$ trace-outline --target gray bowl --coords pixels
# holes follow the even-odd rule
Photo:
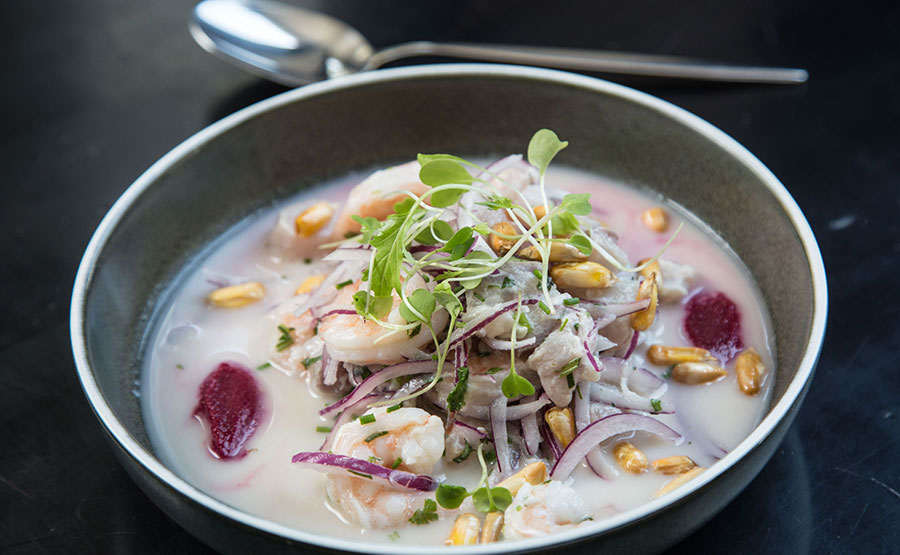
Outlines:
[[[777,356],[773,401],[767,416],[745,441],[706,472],[675,493],[591,527],[528,541],[453,549],[454,553],[528,551],[592,541],[585,551],[652,552],[668,547],[702,525],[739,493],[771,457],[794,418],[810,382],[823,339],[827,304],[826,279],[820,253],[806,220],[785,188],[753,155],[712,125],[666,102],[609,82],[555,71],[492,65],[441,65],[385,70],[318,84],[287,92],[238,112],[191,137],[149,168],[111,208],[90,242],[78,272],[71,309],[71,334],[78,372],[88,400],[107,431],[120,461],[144,492],[173,519],[209,545],[224,552],[338,550],[378,553],[448,553],[444,548],[369,545],[296,530],[245,513],[200,491],[160,463],[148,438],[138,399],[132,392],[145,356],[147,330],[183,270],[218,236],[253,213],[286,198],[301,188],[356,170],[408,160],[418,152],[451,152],[466,156],[492,157],[520,151],[537,128],[552,128],[573,145],[559,156],[559,161],[663,194],[702,218],[732,246],[756,278],[772,316]]]

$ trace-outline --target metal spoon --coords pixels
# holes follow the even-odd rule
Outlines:
[[[725,82],[783,84],[799,84],[808,80],[808,73],[802,69],[738,66],[673,57],[557,48],[441,43],[421,41],[400,44],[376,51],[360,33],[345,23],[324,14],[269,0],[203,0],[194,9],[190,29],[192,36],[204,49],[258,76],[289,86],[299,86],[326,79],[376,69],[392,61],[419,56],[439,56],[491,62],[511,63],[614,74]]]

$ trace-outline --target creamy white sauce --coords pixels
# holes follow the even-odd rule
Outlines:
[[[276,209],[236,232],[182,282],[165,315],[158,321],[142,380],[144,414],[157,454],[175,472],[205,492],[241,510],[312,533],[382,543],[441,544],[448,535],[455,513],[426,526],[407,525],[393,538],[390,530],[361,530],[342,521],[325,499],[325,475],[291,466],[291,458],[296,452],[317,450],[325,437],[315,428],[332,424],[317,413],[329,400],[312,395],[304,378],[290,375],[273,367],[255,371],[265,398],[264,420],[248,444],[249,454],[240,460],[218,461],[207,448],[207,432],[193,414],[201,381],[222,361],[233,361],[254,369],[269,358],[279,333],[269,311],[289,296],[305,278],[321,272],[318,263],[282,259],[262,246],[277,218]],[[707,386],[684,386],[670,380],[664,399],[675,405],[678,414],[657,417],[687,436],[680,447],[643,433],[633,439],[651,461],[662,456],[688,455],[704,467],[714,463],[717,450],[731,450],[747,436],[767,409],[772,377],[770,372],[762,392],[754,398],[740,393],[731,362],[727,378]],[[774,366],[768,317],[751,278],[730,251],[708,232],[688,222],[664,258],[694,266],[706,287],[726,293],[737,305],[741,314],[741,330],[745,347],[755,347],[770,370]],[[548,183],[571,192],[589,192],[601,218],[620,236],[619,243],[633,262],[653,255],[669,236],[651,232],[641,224],[640,213],[661,201],[585,172],[555,167],[549,170]],[[655,491],[673,477],[650,472],[636,476],[620,470],[613,480],[600,480],[583,464],[572,474],[580,494],[596,520],[650,501]],[[226,310],[210,307],[205,299],[223,278],[235,283],[252,280],[263,282],[267,291],[264,301],[240,309]],[[679,305],[666,305],[657,316],[663,321],[653,337],[646,337],[634,355],[639,363],[660,375],[665,369],[643,363],[648,344],[689,345],[681,327],[683,312]],[[472,488],[477,484],[481,470],[474,456],[464,463],[439,465],[435,477]],[[343,199],[356,177],[302,193],[302,198]],[[674,220],[682,220],[679,207],[667,206]]]

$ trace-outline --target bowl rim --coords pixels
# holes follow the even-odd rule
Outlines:
[[[494,78],[551,83],[617,97],[654,111],[687,127],[714,143],[749,169],[777,200],[790,220],[804,248],[810,268],[813,291],[813,314],[808,342],[797,372],[780,399],[757,426],[737,447],[699,476],[674,492],[591,526],[533,539],[467,547],[455,547],[453,553],[503,553],[538,550],[597,538],[608,532],[630,526],[693,495],[729,470],[764,441],[802,398],[807,383],[811,380],[823,341],[827,314],[827,284],[823,260],[811,228],[792,196],[769,169],[737,141],[705,120],[671,103],[636,90],[596,78],[559,71],[531,67],[488,64],[440,64],[413,66],[367,72],[293,89],[251,105],[204,128],[179,144],[144,171],[122,194],[108,211],[92,236],[77,271],[71,302],[70,329],[73,353],[82,388],[97,417],[120,448],[166,486],[213,512],[258,531],[306,544],[343,551],[391,555],[410,554],[447,554],[446,546],[429,547],[370,543],[320,535],[297,529],[246,513],[205,493],[177,475],[140,444],[116,417],[95,379],[87,354],[85,327],[86,298],[99,256],[115,228],[135,201],[162,175],[181,160],[216,138],[250,119],[294,102],[368,85],[440,78]]]

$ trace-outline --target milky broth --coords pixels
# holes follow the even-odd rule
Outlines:
[[[232,360],[254,370],[270,356],[279,334],[270,310],[289,296],[306,277],[324,272],[320,263],[281,259],[263,246],[278,215],[274,209],[231,234],[184,279],[167,310],[157,323],[142,378],[143,411],[157,455],[179,475],[207,493],[243,511],[311,533],[378,543],[442,544],[453,524],[453,513],[425,526],[408,525],[393,536],[392,530],[363,530],[344,522],[326,500],[324,474],[291,466],[292,454],[318,450],[325,436],[315,429],[333,422],[319,417],[318,410],[333,400],[312,395],[305,379],[270,367],[255,372],[264,396],[265,413],[259,428],[248,444],[249,455],[237,460],[217,460],[207,448],[208,437],[201,421],[193,416],[201,382],[220,362]],[[760,394],[750,398],[739,391],[732,361],[725,379],[706,386],[685,386],[671,380],[663,399],[674,404],[677,414],[656,416],[687,437],[680,447],[646,433],[633,439],[650,460],[669,455],[687,455],[706,468],[744,439],[759,421],[767,408],[773,379],[770,373]],[[700,277],[696,286],[724,292],[739,308],[744,346],[756,348],[768,368],[774,368],[769,320],[756,288],[743,266],[719,239],[687,218],[684,228],[663,257],[693,266]],[[669,236],[652,232],[641,224],[641,212],[661,200],[578,170],[550,167],[547,182],[570,192],[590,192],[598,215],[619,237],[619,243],[632,262],[654,255]],[[620,470],[612,480],[598,479],[583,463],[572,475],[578,491],[596,520],[649,502],[656,491],[673,477],[650,472],[635,476]],[[680,305],[664,305],[658,316],[663,323],[644,335],[634,355],[636,362],[660,375],[665,369],[644,362],[649,344],[689,345],[682,327],[683,310]],[[253,280],[262,282],[267,289],[263,302],[232,310],[210,307],[206,296],[219,285]],[[481,471],[475,456],[461,464],[439,463],[434,477],[471,488],[477,484]],[[359,179],[355,176],[321,188],[307,190],[291,202],[309,198],[328,198],[339,202]],[[683,209],[667,204],[673,222],[682,219]]]

